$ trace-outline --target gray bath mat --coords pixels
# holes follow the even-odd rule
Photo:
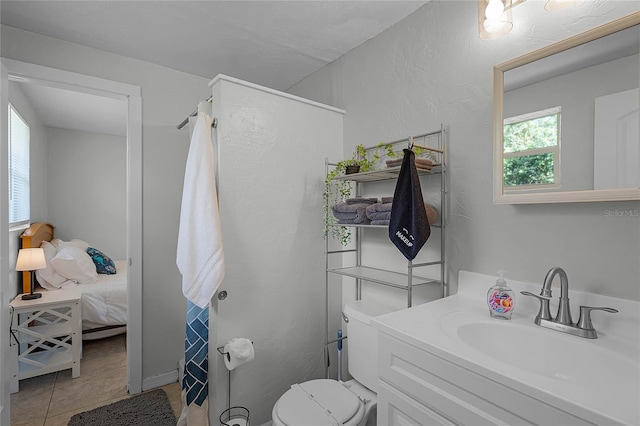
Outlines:
[[[161,389],[150,391],[104,406],[85,412],[74,415],[69,421],[68,426],[131,426],[135,425],[146,426],[175,426],[176,420],[168,399],[166,393]]]

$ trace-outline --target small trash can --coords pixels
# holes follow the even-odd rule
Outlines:
[[[249,411],[246,407],[236,406],[235,407],[231,407],[222,412],[219,418],[221,426],[250,426],[249,417]]]

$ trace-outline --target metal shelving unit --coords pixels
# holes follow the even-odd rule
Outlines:
[[[362,264],[361,248],[361,233],[367,228],[387,228],[383,225],[343,224],[337,222],[327,226],[350,227],[355,228],[355,249],[329,250],[329,237],[327,237],[325,251],[327,259],[327,283],[329,274],[335,274],[356,278],[356,299],[361,299],[361,283],[365,281],[405,290],[407,291],[407,306],[412,307],[413,287],[423,285],[441,285],[443,289],[443,294],[447,296],[448,290],[445,278],[445,230],[446,184],[445,129],[443,124],[439,130],[402,139],[390,143],[394,145],[408,145],[412,140],[415,146],[423,147],[428,146],[436,149],[433,153],[436,158],[436,164],[430,171],[418,170],[419,176],[432,176],[436,175],[440,177],[440,202],[439,223],[431,225],[432,228],[440,228],[441,232],[440,245],[440,258],[431,262],[415,263],[408,261],[406,273],[399,273],[367,266]],[[333,179],[355,182],[357,196],[360,192],[360,185],[370,182],[397,179],[401,167],[388,168],[340,176]],[[329,255],[344,253],[356,253],[355,266],[336,268],[329,268]],[[440,265],[440,280],[418,276],[414,274],[414,269],[434,265]],[[327,162],[327,169],[333,165]],[[366,150],[372,150],[377,147],[371,147]]]
[[[442,292],[444,296],[448,295],[448,286],[445,279],[445,266],[446,196],[447,192],[446,183],[445,128],[442,124],[439,130],[410,137],[392,142],[392,144],[403,148],[413,142],[415,146],[436,148],[432,153],[436,159],[435,164],[430,171],[418,170],[419,176],[439,176],[440,190],[440,206],[438,223],[431,225],[432,228],[439,228],[441,232],[439,258],[432,261],[417,263],[407,261],[406,274],[364,265],[362,261],[362,233],[366,232],[367,228],[389,228],[385,225],[346,224],[335,223],[326,226],[349,227],[355,229],[355,248],[347,248],[336,250],[329,250],[329,234],[325,240],[326,274],[325,278],[326,292],[326,330],[325,349],[328,350],[328,345],[338,340],[329,340],[328,305],[329,277],[331,273],[356,279],[356,299],[360,300],[362,296],[362,282],[368,282],[403,290],[407,291],[407,307],[411,307],[413,302],[413,288],[417,286],[430,285],[437,285],[442,287]],[[401,167],[394,167],[335,177],[335,180],[351,181],[355,184],[356,196],[360,195],[361,185],[371,182],[397,179]],[[355,265],[337,268],[329,268],[329,256],[350,253],[355,254]],[[428,278],[414,273],[414,269],[435,265],[440,265],[440,279]],[[335,165],[326,160],[326,173]],[[376,149],[376,146],[367,148],[368,151]]]

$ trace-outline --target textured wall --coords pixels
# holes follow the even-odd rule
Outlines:
[[[338,155],[342,146],[342,114],[337,112],[234,82],[220,80],[213,87],[214,100],[213,113],[220,120],[217,132],[220,214],[225,260],[225,277],[221,288],[230,294],[226,300],[217,302],[217,315],[211,315],[212,345],[222,346],[233,337],[246,337],[253,341],[256,354],[254,361],[231,372],[232,405],[244,405],[251,411],[251,423],[260,424],[269,421],[274,403],[292,384],[323,376],[325,260],[324,256],[322,195],[325,157]],[[215,359],[210,360],[210,370],[217,368],[219,379],[211,384],[218,391],[213,406],[218,414],[227,406],[227,371],[220,356],[214,351]]]
[[[370,145],[438,128],[441,122],[448,126],[448,153],[450,196],[448,247],[447,254],[449,278],[455,288],[457,274],[460,269],[493,274],[499,269],[507,270],[506,277],[532,282],[541,282],[548,268],[558,265],[566,269],[571,287],[636,300],[640,300],[640,216],[617,216],[616,212],[640,210],[639,202],[613,202],[537,205],[493,205],[492,197],[492,66],[638,10],[640,3],[633,1],[580,2],[577,7],[553,13],[544,11],[541,1],[529,1],[514,8],[514,30],[505,38],[486,42],[478,38],[476,1],[432,1],[407,18],[291,88],[289,92],[345,109],[345,157],[360,143]],[[390,248],[386,255],[376,250],[373,261],[386,261],[397,254]],[[372,238],[369,243],[377,247],[383,244],[384,236]],[[401,271],[405,264],[400,257],[395,266]]]

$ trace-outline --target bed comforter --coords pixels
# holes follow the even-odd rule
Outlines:
[[[83,330],[91,329],[104,326],[119,325],[126,325],[127,315],[127,260],[115,261],[117,273],[113,275],[98,274],[98,282],[87,284],[79,284],[72,282],[65,283],[60,289],[64,289],[74,287],[80,288],[82,292],[82,308]]]

